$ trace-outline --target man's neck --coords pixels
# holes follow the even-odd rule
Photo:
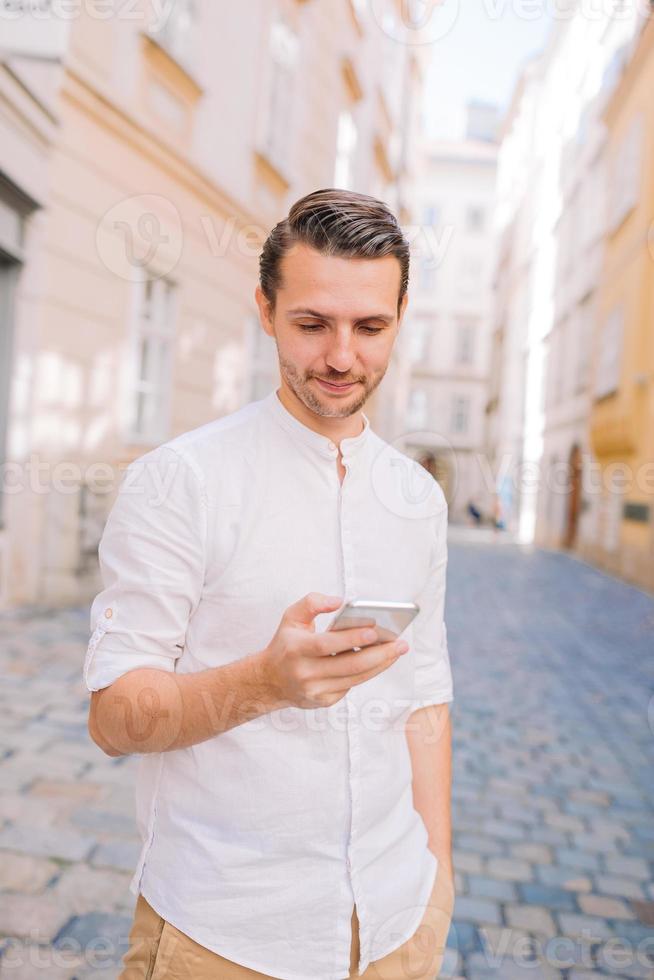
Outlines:
[[[359,411],[350,416],[342,417],[334,417],[322,416],[309,410],[293,391],[282,383],[277,391],[277,395],[286,409],[296,418],[309,428],[331,440],[338,445],[341,439],[355,437],[363,431],[365,425],[362,412]]]

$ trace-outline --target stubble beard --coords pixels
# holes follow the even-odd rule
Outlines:
[[[323,417],[349,417],[360,410],[378,386],[385,375],[385,369],[372,379],[366,378],[357,380],[361,382],[354,390],[352,394],[357,396],[342,404],[336,402],[332,405],[325,404],[318,396],[315,389],[310,383],[314,375],[305,376],[297,370],[294,364],[282,357],[278,349],[279,364],[281,373],[289,387],[308,409]],[[325,400],[330,397],[325,394]]]

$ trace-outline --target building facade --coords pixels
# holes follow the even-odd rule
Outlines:
[[[428,461],[446,494],[452,521],[465,521],[471,499],[486,515],[492,512],[493,499],[484,458],[484,418],[490,362],[491,281],[494,265],[495,242],[493,220],[497,147],[493,140],[469,138],[456,142],[438,142],[422,148],[414,207],[420,223],[418,254],[404,349],[408,361],[403,386],[402,420],[404,449]],[[481,119],[488,130],[489,116],[487,107]]]
[[[606,127],[605,165],[607,177],[606,240],[597,299],[597,314],[592,365],[592,397],[590,417],[590,445],[597,464],[594,475],[594,522],[581,552],[591,560],[626,579],[654,592],[654,115],[651,94],[654,86],[654,18],[644,27],[624,64],[603,116]]]
[[[591,365],[606,231],[605,214],[606,184],[604,106],[614,87],[621,62],[627,58],[643,19],[636,4],[589,17],[571,5],[568,16],[555,20],[545,52],[527,64],[503,126],[499,155],[497,227],[499,250],[495,279],[494,324],[490,394],[486,416],[487,449],[506,522],[522,540],[583,551],[594,532],[596,500],[591,483],[595,463],[590,439]]]
[[[2,366],[0,381],[0,463],[4,474],[0,534],[0,608],[29,603],[56,605],[85,601],[97,591],[97,547],[104,522],[126,464],[161,442],[263,395],[278,379],[275,347],[257,323],[254,299],[260,247],[267,232],[296,198],[319,187],[344,186],[381,196],[408,222],[410,215],[404,189],[411,179],[412,142],[424,56],[397,0],[371,5],[344,0],[328,4],[283,0],[226,6],[203,0],[178,0],[143,12],[121,8],[108,16],[83,4],[61,34],[58,52],[30,50],[34,24],[3,57],[0,76],[4,99],[0,120],[0,283]],[[367,410],[381,431],[395,376],[395,364]]]

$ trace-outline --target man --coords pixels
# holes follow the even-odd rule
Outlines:
[[[454,900],[450,828],[451,741],[448,703],[453,697],[444,615],[447,506],[439,484],[416,463],[375,435],[362,408],[385,374],[407,304],[409,247],[395,218],[382,202],[347,191],[321,190],[297,202],[264,243],[256,298],[262,326],[277,346],[282,385],[260,400],[169,441],[130,465],[99,546],[104,588],[92,604],[92,634],[83,674],[92,696],[88,730],[108,755],[140,754],[136,811],[143,847],[130,888],[138,899],[121,978],[281,978],[285,980],[344,980],[349,977],[433,977],[440,968]],[[324,627],[345,599],[354,597],[417,602],[421,610],[398,644],[359,628],[330,632]]]

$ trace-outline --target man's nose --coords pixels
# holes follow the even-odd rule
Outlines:
[[[329,366],[340,372],[344,372],[350,369],[355,359],[354,344],[354,340],[351,331],[336,332],[328,348],[326,359]]]

